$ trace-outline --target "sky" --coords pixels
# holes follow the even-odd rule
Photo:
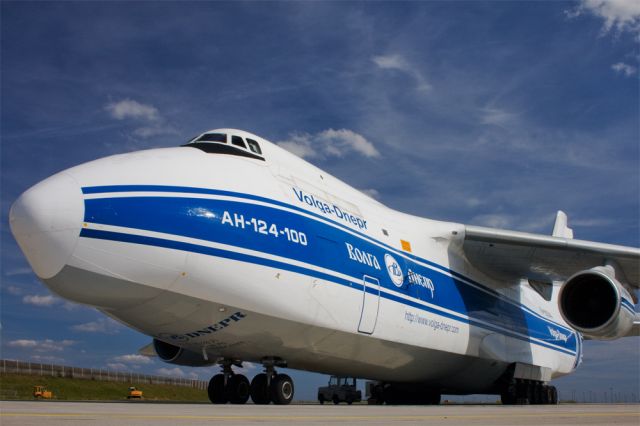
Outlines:
[[[557,209],[565,210],[577,238],[638,247],[640,243],[640,137],[639,85],[640,3],[630,0],[588,0],[568,2],[310,2],[0,2],[1,174],[1,357],[209,379],[218,369],[177,367],[136,354],[151,339],[124,327],[91,308],[67,302],[50,293],[33,274],[10,233],[8,223],[9,206],[27,188],[60,170],[107,155],[156,147],[174,147],[209,129],[225,127],[245,129],[283,146],[394,209],[434,219],[550,234]],[[640,399],[640,338],[628,338],[613,342],[586,342],[584,363],[574,375],[555,381],[564,398],[614,391]],[[312,399],[326,376],[294,371],[298,398]],[[246,365],[249,376],[259,368]]]

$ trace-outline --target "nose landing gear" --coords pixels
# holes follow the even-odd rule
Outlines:
[[[294,383],[290,376],[276,373],[275,367],[286,367],[286,362],[277,358],[263,358],[262,363],[266,372],[256,375],[249,385],[248,379],[243,374],[236,374],[230,369],[233,365],[242,368],[241,361],[224,359],[220,363],[222,367],[222,373],[213,376],[209,383],[208,392],[210,401],[214,404],[224,404],[228,402],[235,404],[245,404],[250,396],[254,404],[266,405],[272,402],[277,405],[287,405],[292,401],[294,394]]]

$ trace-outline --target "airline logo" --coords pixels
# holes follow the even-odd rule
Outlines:
[[[409,269],[408,272],[408,280],[410,284],[417,285],[424,288],[429,291],[430,291],[432,300],[434,298],[435,286],[431,279],[424,276]]]
[[[300,202],[315,208],[324,214],[332,216],[340,220],[356,226],[362,230],[367,230],[367,221],[350,213],[334,204],[330,204],[313,195],[296,188],[292,188],[296,198]]]
[[[381,269],[378,259],[373,255],[362,250],[348,243],[345,243],[348,253],[349,259],[379,270]]]
[[[569,336],[559,331],[548,326],[547,328],[548,328],[550,334],[555,340],[560,341],[567,342],[569,338]]]
[[[390,278],[394,285],[398,287],[402,287],[404,280],[404,274],[400,266],[393,256],[389,254],[385,254],[384,258],[386,267]]]

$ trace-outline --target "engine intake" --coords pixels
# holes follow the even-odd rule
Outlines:
[[[607,340],[623,337],[629,333],[633,325],[635,315],[622,306],[624,299],[628,304],[632,299],[628,292],[615,278],[611,269],[606,267],[599,267],[579,272],[568,279],[562,287],[559,296],[559,311],[567,323],[590,339]]]
[[[201,354],[165,342],[154,338],[153,341],[153,346],[155,351],[159,358],[168,363],[185,366],[201,366],[213,364],[215,361],[206,361]]]

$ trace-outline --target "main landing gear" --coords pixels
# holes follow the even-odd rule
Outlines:
[[[225,359],[221,361],[222,373],[213,376],[209,383],[208,394],[210,401],[214,404],[224,404],[228,402],[234,404],[245,404],[250,396],[254,404],[266,405],[272,402],[277,405],[287,405],[292,401],[294,394],[294,386],[292,378],[285,374],[278,374],[275,369],[276,366],[285,367],[287,363],[278,359],[266,358],[262,360],[265,371],[255,376],[250,383],[246,376],[234,373],[231,368],[233,364],[238,367],[242,366],[239,361]]]
[[[441,401],[441,394],[438,390],[419,385],[401,384],[392,383],[390,384],[377,383],[371,389],[371,397],[368,401],[368,404],[379,405],[383,404],[392,405],[439,405]]]
[[[553,386],[545,385],[543,382],[530,380],[514,379],[506,386],[501,393],[501,400],[503,405],[528,404],[558,404],[558,394],[557,389]]]

